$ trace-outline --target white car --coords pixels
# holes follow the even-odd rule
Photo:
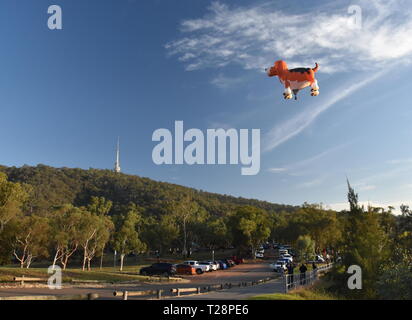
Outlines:
[[[286,263],[287,262],[279,260],[275,262],[271,264],[270,263],[270,268],[274,270],[273,271],[277,272],[281,272],[283,268],[284,273],[287,270]]]
[[[199,269],[203,272],[207,272],[211,271],[210,266],[210,265],[201,264],[197,261],[190,260],[188,261],[184,261],[183,264],[191,265],[193,267],[197,270]]]
[[[288,254],[288,250],[286,249],[279,249],[279,255],[281,255]]]
[[[220,266],[217,262],[213,261],[208,261],[206,262],[210,263],[211,267],[212,267],[213,271],[218,271],[216,270],[220,269]]]
[[[293,262],[293,257],[289,254],[284,254],[279,256],[281,257],[279,258],[290,260],[288,261]]]
[[[207,271],[215,271],[217,270],[217,266],[213,263],[208,261],[200,261],[199,264],[202,265],[209,266],[209,270]]]
[[[264,253],[260,251],[256,251],[255,253],[255,257],[258,258],[264,258]]]
[[[315,262],[318,263],[325,263],[325,259],[320,255],[316,255],[315,258]]]

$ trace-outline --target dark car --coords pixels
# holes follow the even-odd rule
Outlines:
[[[176,274],[176,267],[173,265],[169,263],[157,263],[147,267],[145,267],[140,270],[140,274],[143,275],[160,275],[171,276]]]
[[[236,264],[235,263],[233,260],[229,259],[225,259],[223,260],[227,265],[228,267],[232,267]]]
[[[222,260],[217,260],[219,261],[215,261],[218,263],[221,270],[225,270],[225,269],[229,268],[229,267],[226,262],[225,262]]]

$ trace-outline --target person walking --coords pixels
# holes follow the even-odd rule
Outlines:
[[[290,283],[293,287],[294,281],[294,269],[295,267],[292,262],[289,262],[287,266],[288,273],[289,277],[289,285]]]
[[[305,264],[306,263],[302,263],[299,269],[300,273],[300,281],[301,285],[305,285],[306,279],[306,274],[307,268]]]

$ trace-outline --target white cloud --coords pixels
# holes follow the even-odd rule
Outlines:
[[[399,164],[408,164],[412,163],[412,158],[407,158],[409,159],[395,159],[387,161],[388,164],[398,165]]]
[[[368,191],[376,189],[376,186],[374,185],[362,185],[358,187],[358,190],[361,191]]]
[[[372,76],[360,81],[356,81],[354,84],[340,88],[334,93],[330,94],[330,98],[323,102],[323,103],[311,105],[302,112],[291,118],[279,125],[274,126],[266,135],[264,138],[264,146],[263,151],[270,151],[277,147],[288,140],[297,135],[306,128],[322,113],[338,102],[381,76],[386,71],[382,71],[376,73]]]
[[[262,151],[270,151],[303,131],[322,113],[335,104],[381,76],[392,66],[412,62],[412,56],[412,3],[407,0],[379,0],[373,1],[361,0],[354,4],[359,4],[362,11],[362,29],[353,28],[353,16],[348,13],[348,4],[342,6],[331,4],[321,10],[317,8],[297,14],[276,9],[272,3],[242,7],[230,6],[216,2],[212,3],[207,14],[200,18],[184,20],[181,24],[182,37],[170,42],[165,46],[170,55],[174,55],[184,62],[187,70],[195,70],[209,67],[220,68],[232,63],[246,69],[255,69],[261,71],[278,59],[286,59],[290,67],[301,66],[311,66],[315,61],[321,64],[321,72],[356,71],[356,75],[362,74],[361,70],[373,70],[361,78],[356,79],[327,95],[327,100],[320,97],[303,111],[295,116],[271,128],[263,138]],[[212,80],[212,84],[224,88],[230,87],[234,80],[221,74]]]
[[[337,145],[308,158],[292,163],[290,163],[282,167],[270,168],[267,170],[272,173],[281,173],[286,172],[292,176],[301,176],[302,174],[301,169],[310,166],[314,163],[318,163],[320,159],[324,158],[333,153],[347,146],[350,143],[342,143],[344,144]]]
[[[304,182],[297,185],[297,188],[311,188],[319,185],[323,183],[325,179],[323,178],[315,178],[315,179]]]
[[[286,171],[289,169],[285,168],[281,167],[282,168],[269,168],[268,171],[274,173],[281,173]]]
[[[228,89],[237,86],[244,81],[244,79],[240,77],[228,77],[222,74],[220,74],[218,75],[209,82],[221,89]]]
[[[185,62],[187,71],[210,67],[222,67],[234,62],[246,69],[261,69],[279,58],[287,60],[290,66],[305,65],[312,65],[315,61],[320,63],[322,72],[334,72],[343,70],[366,69],[376,69],[378,64],[381,69],[397,60],[410,61],[412,54],[412,38],[410,34],[412,27],[412,9],[410,0],[382,0],[370,1],[362,0],[357,2],[362,10],[362,27],[359,31],[353,27],[353,15],[348,14],[348,4],[341,6],[328,6],[328,13],[317,8],[300,14],[292,14],[275,8],[269,3],[264,5],[243,7],[228,6],[217,2],[212,3],[207,14],[200,18],[184,20],[181,24],[182,38],[167,43],[166,48],[170,54],[178,56],[180,60]]]

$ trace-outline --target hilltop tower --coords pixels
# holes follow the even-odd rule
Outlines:
[[[116,173],[120,173],[121,172],[120,163],[120,150],[119,137],[118,139],[116,153],[116,160],[114,168],[114,170]]]

